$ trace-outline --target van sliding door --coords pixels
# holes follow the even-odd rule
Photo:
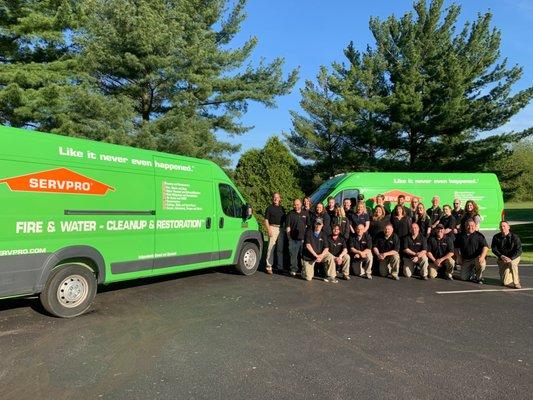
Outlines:
[[[214,198],[211,166],[191,160],[182,160],[175,158],[154,157],[156,210],[155,248],[153,274],[159,274],[205,267],[212,265],[214,260],[218,260],[218,246],[214,224]]]

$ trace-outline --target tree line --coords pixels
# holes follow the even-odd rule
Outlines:
[[[292,128],[278,139],[270,139],[264,147],[243,153],[234,171],[229,170],[231,157],[240,147],[220,140],[218,132],[241,136],[251,129],[241,122],[251,101],[274,107],[277,97],[290,93],[299,77],[297,68],[284,75],[282,58],[252,64],[250,59],[259,39],[252,37],[239,47],[231,44],[245,19],[246,0],[19,0],[0,2],[0,124],[76,136],[214,160],[229,171],[257,209],[262,209],[272,190],[283,190],[290,197],[308,193],[329,176],[346,171],[494,171],[500,176],[506,195],[524,198],[531,195],[531,128],[518,132],[486,134],[504,125],[532,100],[533,87],[514,90],[523,73],[521,66],[511,64],[500,55],[501,31],[492,26],[492,14],[487,12],[458,28],[459,4],[443,7],[443,0],[417,1],[403,17],[370,18],[369,25],[374,41],[361,51],[352,41],[344,49],[344,58],[319,69],[315,80],[307,80],[301,92],[300,111],[291,111]]]

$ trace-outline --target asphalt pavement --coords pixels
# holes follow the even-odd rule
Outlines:
[[[488,267],[486,285],[438,279],[430,281],[403,278],[398,282],[377,276],[371,281],[359,278],[330,285],[316,279],[311,282],[280,275],[269,276],[261,272],[249,277],[240,276],[227,267],[211,270],[113,285],[100,289],[90,313],[70,320],[55,318],[45,315],[35,299],[0,300],[0,399],[314,399],[533,399],[533,290],[439,294],[435,293],[462,290],[499,289],[496,268]],[[521,267],[522,288],[533,288],[533,267]]]

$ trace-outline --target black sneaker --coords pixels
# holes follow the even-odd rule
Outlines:
[[[422,276],[421,279],[424,280],[428,280],[428,277],[426,276]]]
[[[445,277],[446,280],[451,280],[449,281],[453,280],[453,278],[452,274],[446,274]]]
[[[478,284],[483,285],[484,284],[484,280],[482,278],[480,279],[476,279]]]

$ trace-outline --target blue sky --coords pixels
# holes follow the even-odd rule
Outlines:
[[[285,68],[287,72],[296,67],[300,67],[300,78],[291,94],[277,99],[277,107],[273,109],[252,103],[242,122],[256,127],[240,137],[229,138],[225,135],[220,135],[222,139],[243,145],[241,152],[254,147],[259,148],[263,146],[268,137],[290,131],[291,125],[289,110],[299,110],[300,92],[306,79],[314,79],[321,65],[329,65],[334,61],[344,61],[342,51],[351,40],[360,51],[373,42],[368,26],[370,15],[385,18],[392,14],[399,16],[412,9],[413,0],[378,0],[368,1],[346,0],[249,0],[247,8],[247,19],[243,22],[242,29],[232,44],[237,46],[252,36],[256,36],[260,40],[251,60],[255,64],[263,57],[267,62],[277,57],[285,57]],[[469,0],[456,2],[463,7],[458,27],[462,28],[463,21],[475,19],[478,13],[490,10],[493,14],[493,25],[502,31],[501,55],[508,58],[510,65],[519,64],[524,68],[524,74],[516,89],[522,89],[533,84],[533,0]],[[517,114],[507,125],[495,131],[521,130],[533,125],[533,103]],[[234,165],[239,158],[240,153],[233,156]],[[445,4],[450,5],[451,1],[446,0]]]

